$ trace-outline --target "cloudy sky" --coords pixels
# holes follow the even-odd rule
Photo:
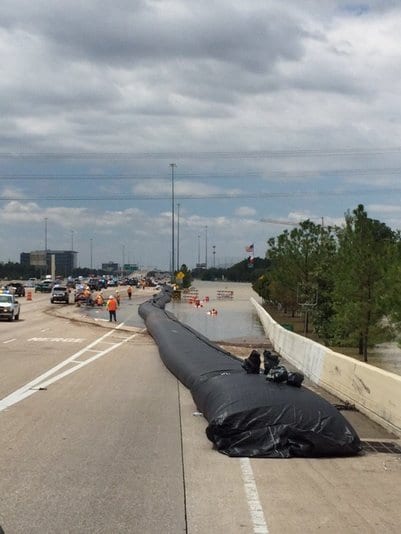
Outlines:
[[[80,266],[90,266],[91,251],[93,268],[108,260],[168,269],[171,260],[172,200],[172,173],[174,169],[174,205],[176,232],[179,220],[179,261],[193,267],[198,260],[217,266],[245,258],[245,246],[254,243],[256,256],[264,256],[268,239],[306,218],[326,224],[341,223],[345,212],[363,203],[370,216],[401,229],[401,37],[401,2],[384,0],[349,1],[331,0],[68,0],[2,0],[0,11],[0,261],[19,261],[20,252],[45,248],[78,250]]]

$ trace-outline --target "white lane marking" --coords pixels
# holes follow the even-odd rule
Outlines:
[[[242,477],[248,505],[253,525],[253,530],[254,534],[268,534],[268,528],[265,519],[263,510],[261,505],[253,472],[249,458],[240,458],[240,464]]]
[[[124,344],[139,335],[136,333],[118,343],[113,345],[84,361],[79,362],[75,366],[55,375],[55,373],[78,358],[86,352],[109,336],[113,334],[115,330],[123,325],[123,322],[115,329],[111,330],[100,338],[94,341],[62,362],[12,393],[0,401],[0,412],[39,391],[46,388],[51,384],[85,366]]]
[[[75,343],[79,343],[85,340],[82,338],[68,338],[52,337],[46,338],[48,337],[32,337],[27,340],[29,343],[29,341],[40,342],[56,342]]]
[[[13,339],[10,339],[2,342],[5,344],[11,343],[12,342],[16,340],[16,338],[11,338]]]

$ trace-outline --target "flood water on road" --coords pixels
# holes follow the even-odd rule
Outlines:
[[[198,308],[193,304],[183,301],[173,301],[167,304],[166,309],[175,315],[179,321],[188,325],[212,341],[259,342],[266,339],[263,328],[256,312],[250,301],[251,296],[261,303],[260,297],[252,289],[251,284],[245,283],[211,282],[195,281],[193,286],[198,292],[202,305]],[[135,290],[131,301],[127,300],[121,290],[120,294],[124,296],[117,312],[118,322],[123,322],[129,326],[145,328],[144,320],[138,315],[138,308],[141,303],[151,298],[152,294]],[[108,312],[103,308],[82,308],[81,313],[88,315],[99,321],[108,321]],[[217,299],[217,293],[220,290],[233,291],[233,299]],[[207,313],[213,307],[219,312],[214,316]],[[204,298],[209,296],[209,301],[205,303]]]
[[[197,308],[194,304],[183,302],[170,302],[165,309],[171,312],[182,322],[190,326],[211,340],[216,341],[244,342],[265,339],[264,331],[257,314],[250,300],[251,296],[261,303],[260,297],[252,289],[250,283],[207,282],[195,281],[194,286],[198,291],[201,306]],[[217,297],[218,291],[233,291],[233,298],[221,299]],[[207,313],[213,308],[217,310],[217,315],[211,315]],[[204,301],[205,297],[209,297],[209,301]]]

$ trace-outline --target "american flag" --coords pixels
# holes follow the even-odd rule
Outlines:
[[[254,251],[254,244],[252,244],[250,245],[245,247],[245,251],[249,253],[253,253]]]

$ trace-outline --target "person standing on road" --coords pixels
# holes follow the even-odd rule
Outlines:
[[[116,311],[118,306],[117,303],[116,299],[111,295],[108,300],[107,303],[106,307],[109,313],[109,322],[110,322],[114,319],[115,323],[116,321]]]
[[[129,286],[128,285],[127,292],[129,300],[131,300],[132,294],[132,288],[133,287]]]

